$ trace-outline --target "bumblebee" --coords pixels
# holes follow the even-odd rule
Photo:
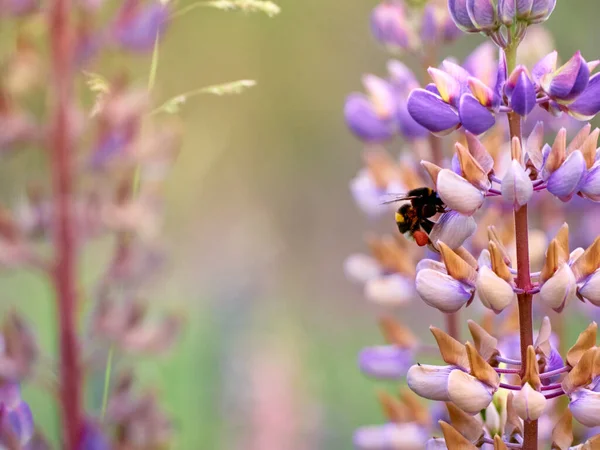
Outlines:
[[[435,223],[429,219],[437,214],[446,212],[445,205],[435,190],[425,187],[412,189],[406,194],[387,202],[388,204],[400,201],[410,200],[410,202],[403,205],[396,211],[395,218],[398,229],[403,235],[412,237],[419,246],[426,246],[429,242],[429,235]]]

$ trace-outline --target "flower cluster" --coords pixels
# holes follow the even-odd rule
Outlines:
[[[597,61],[586,61],[579,52],[563,64],[531,25],[546,21],[554,9],[555,0],[450,0],[447,4],[452,19],[462,31],[482,33],[490,38],[462,62],[427,60],[419,50],[408,52],[422,65],[433,82],[419,89],[416,75],[403,63],[393,61],[390,80],[370,76],[364,79],[370,97],[354,94],[347,99],[345,114],[349,127],[367,146],[364,167],[350,185],[358,206],[370,216],[391,215],[387,204],[395,204],[397,229],[420,246],[409,244],[402,237],[371,238],[372,257],[357,254],[346,260],[346,274],[366,284],[365,295],[373,300],[373,286],[379,287],[377,299],[383,305],[405,306],[415,297],[444,315],[446,328],[430,327],[444,365],[419,363],[429,348],[415,328],[409,329],[388,315],[379,320],[386,344],[364,348],[359,357],[359,367],[366,375],[380,379],[406,380],[408,387],[422,398],[446,404],[445,412],[435,405],[415,412],[408,396],[379,396],[388,424],[360,428],[354,436],[357,449],[476,449],[598,449],[600,436],[585,428],[600,427],[600,352],[597,346],[597,325],[593,321],[570,347],[565,325],[577,304],[600,306],[600,237],[596,237],[594,204],[600,200],[598,169],[600,129],[572,121],[587,122],[600,113]],[[398,133],[405,141],[402,153],[396,161],[382,147]],[[469,340],[460,340],[462,314],[469,315]],[[535,45],[527,41],[528,32],[535,37]],[[524,50],[525,57],[518,58],[517,49]],[[428,245],[429,254],[418,247]]]

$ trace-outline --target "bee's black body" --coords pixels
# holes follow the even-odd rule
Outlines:
[[[422,230],[429,235],[435,223],[428,219],[439,213],[445,212],[445,206],[443,202],[434,190],[426,187],[422,187],[410,191],[404,196],[397,199],[396,201],[407,200],[411,202],[401,206],[396,213],[396,220],[399,231],[403,234],[408,234],[413,236],[415,232]]]

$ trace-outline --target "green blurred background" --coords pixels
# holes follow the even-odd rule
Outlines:
[[[361,145],[346,129],[341,112],[346,94],[359,89],[362,73],[384,74],[388,56],[369,35],[368,17],[375,1],[281,0],[282,13],[274,18],[202,8],[175,20],[161,47],[155,94],[158,102],[198,87],[240,79],[256,79],[259,85],[239,96],[194,98],[179,113],[186,130],[182,152],[168,183],[165,238],[170,250],[169,267],[153,288],[152,301],[185,308],[189,323],[174,353],[159,360],[139,360],[144,384],[156,387],[174,419],[177,435],[176,449],[329,449],[349,449],[354,427],[382,421],[374,395],[375,384],[358,373],[355,356],[362,346],[381,342],[374,321],[376,311],[364,302],[360,290],[345,280],[341,266],[348,253],[364,250],[363,234],[374,226],[355,208],[347,185],[361,165]],[[560,0],[549,24],[564,60],[579,48],[589,60],[599,55],[600,29],[596,26],[599,7],[596,0]],[[44,346],[50,351],[54,342],[52,297],[47,286],[33,275],[2,274],[2,302],[25,311],[35,323]],[[43,169],[25,155],[0,164],[1,198],[12,199],[20,190],[14,178],[25,179]],[[58,424],[52,400],[33,386],[25,390],[42,428],[55,437]],[[91,286],[108,256],[108,242],[98,242],[85,254],[84,285]],[[109,65],[126,63],[142,83],[149,70],[149,58],[108,61]],[[447,51],[462,58],[483,39],[469,35]],[[98,410],[103,374],[90,376],[90,405]],[[429,324],[432,311],[411,306],[402,319],[416,324],[425,311]],[[9,34],[0,34],[0,45],[10,48]]]

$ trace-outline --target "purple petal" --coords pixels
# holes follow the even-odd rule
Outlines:
[[[507,25],[511,25],[515,19],[516,13],[516,9],[515,0],[498,0],[498,12],[500,20],[503,24]]]
[[[577,192],[579,185],[587,170],[585,160],[581,152],[578,149],[568,156],[564,163],[548,177],[547,187],[548,191],[563,201],[568,201]]]
[[[432,43],[436,41],[438,37],[439,33],[436,17],[436,8],[432,5],[427,5],[423,12],[423,16],[421,24],[421,31],[420,33],[422,41],[428,43]]]
[[[415,121],[408,111],[407,104],[404,102],[398,104],[396,115],[396,120],[399,132],[407,139],[416,139],[425,137],[429,134],[428,130]]]
[[[556,99],[567,100],[571,100],[575,98],[584,91],[588,83],[589,77],[589,69],[586,62],[581,56],[580,52],[576,52],[576,54],[566,63],[556,71],[550,83],[548,91],[549,95]]]
[[[466,32],[477,32],[479,31],[472,21],[469,15],[467,8],[467,0],[449,0],[448,5],[451,16],[458,28]]]
[[[390,60],[387,65],[388,72],[390,76],[389,79],[390,83],[396,88],[402,92],[406,92],[419,86],[414,74],[406,65],[399,61],[395,60]]]
[[[479,103],[475,97],[469,94],[465,94],[461,97],[459,107],[460,121],[466,130],[476,135],[481,134],[490,129],[495,123],[495,117],[490,111]]]
[[[556,5],[556,0],[533,0],[532,8],[529,17],[529,23],[537,23],[545,21],[549,17],[553,11]]]
[[[584,197],[596,202],[600,201],[600,164],[596,163],[589,171],[586,175],[584,179],[581,184],[580,190]]]
[[[480,30],[491,30],[497,28],[499,24],[496,12],[496,8],[491,0],[467,0],[466,4],[469,17],[475,26]]]
[[[529,16],[531,12],[533,4],[533,0],[516,0],[516,4],[517,18],[522,19],[527,19]]]
[[[380,379],[390,379],[397,380],[406,376],[408,370],[413,363],[413,354],[411,350],[400,348],[394,345],[369,347],[362,350],[359,355],[359,365],[361,372],[369,376]]]
[[[438,96],[424,89],[416,89],[410,95],[408,99],[408,112],[415,121],[433,133],[447,133],[457,128],[460,124],[458,113],[454,108],[446,103]]]
[[[510,98],[510,104],[514,111],[521,116],[527,116],[533,109],[536,105],[536,95],[535,88],[525,71],[522,71],[519,76]]]
[[[80,447],[81,450],[110,450],[111,446],[108,439],[97,424],[87,421],[83,426],[81,442]]]
[[[569,396],[570,400],[569,408],[575,419],[586,427],[593,427],[600,426],[600,393],[582,388],[578,388]]]
[[[8,412],[8,421],[10,424],[12,430],[18,437],[21,445],[27,444],[33,436],[34,432],[34,421],[32,412],[29,406],[26,402],[22,401],[16,408]]]
[[[401,2],[384,2],[375,7],[371,16],[371,29],[374,36],[382,44],[394,47],[407,48],[409,45],[409,37],[404,8]]]
[[[499,58],[496,77],[496,83],[494,89],[495,97],[494,102],[500,104],[503,97],[502,93],[508,76],[507,69],[506,57],[504,51],[499,50]]]
[[[132,51],[141,52],[151,51],[154,47],[156,38],[163,35],[168,22],[169,10],[166,6],[155,2],[134,11],[123,11],[122,16],[118,19],[113,31],[115,40],[118,44],[127,49]]]
[[[600,110],[600,73],[599,73],[592,76],[589,80],[589,82],[586,88],[580,96],[573,103],[569,105],[569,114],[580,120],[589,120],[595,116]]]
[[[537,62],[532,71],[532,77],[535,83],[540,84],[542,77],[547,74],[554,72],[557,62],[558,53],[555,50]]]
[[[496,57],[497,53],[495,45],[488,41],[478,46],[478,47],[466,57],[462,65],[463,68],[472,76],[479,79],[480,81],[489,86],[493,86],[496,80],[498,64],[497,65]]]
[[[344,109],[344,114],[347,125],[358,138],[366,142],[381,142],[389,140],[393,134],[393,123],[389,120],[384,120],[379,117],[369,99],[362,94],[355,93],[348,96]]]

